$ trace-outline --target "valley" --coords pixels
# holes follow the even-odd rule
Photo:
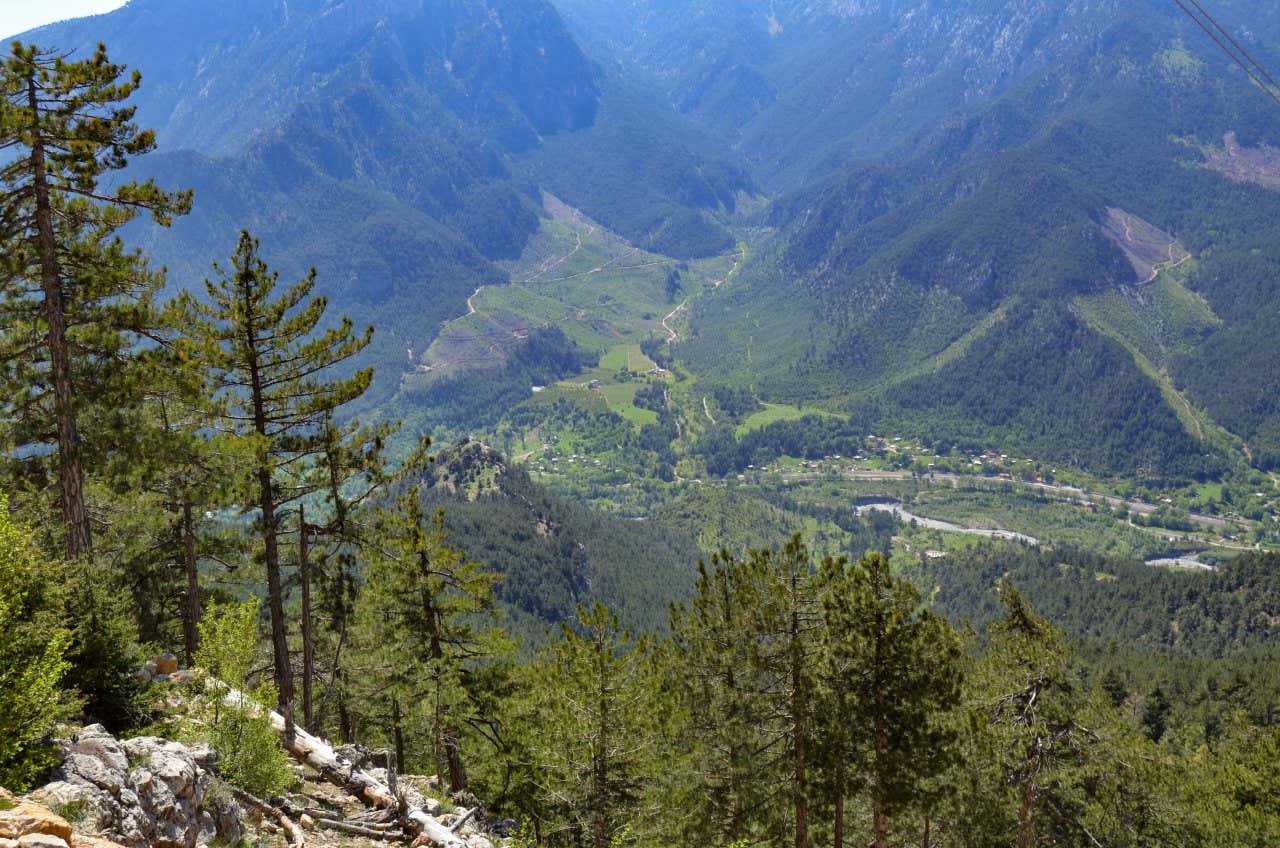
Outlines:
[[[894,848],[1273,848],[1280,840],[1280,116],[1280,5],[1223,0],[356,0],[130,0],[108,14],[48,24],[15,40],[0,67],[0,831],[0,848],[666,848]]]
[[[700,497],[699,492],[714,487],[777,505],[792,499],[858,514],[878,498],[896,504],[905,524],[940,533],[934,546],[943,551],[967,544],[955,534],[1074,546],[1176,567],[1184,557],[1164,557],[1169,550],[1201,553],[1220,563],[1241,550],[1280,549],[1280,539],[1272,515],[1280,495],[1273,475],[1226,481],[1234,491],[1225,500],[1222,486],[1141,487],[1144,497],[1135,497],[1133,483],[987,450],[941,454],[907,438],[858,437],[859,456],[794,456],[743,466],[721,476],[706,467],[705,442],[726,425],[737,440],[777,425],[846,421],[837,410],[761,402],[747,390],[720,397],[679,358],[679,325],[689,306],[703,303],[737,273],[749,249],[691,264],[640,252],[577,213],[549,200],[550,216],[538,241],[510,269],[512,285],[487,288],[474,299],[476,311],[450,322],[424,358],[433,373],[486,368],[502,360],[536,322],[557,327],[592,355],[596,365],[547,385],[525,386],[526,398],[478,436],[527,466],[534,479],[556,492],[629,517],[647,516],[667,501]],[[1181,288],[1171,268],[1157,275],[1154,304],[1133,309],[1161,309],[1165,302],[1203,304]],[[1118,306],[1098,300],[1098,322],[1123,338],[1128,300]],[[671,307],[670,271],[679,269],[678,305],[655,321],[662,308]],[[1176,337],[1166,323],[1149,324],[1136,312],[1133,325],[1163,327],[1163,339]],[[1142,358],[1142,341],[1136,341],[1130,352]],[[987,327],[996,325],[1006,313],[999,311]],[[1081,300],[1081,310],[1094,309],[1093,302]],[[1187,417],[1188,427],[1205,419]]]

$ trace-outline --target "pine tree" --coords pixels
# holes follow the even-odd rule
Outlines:
[[[1018,848],[1034,848],[1045,833],[1072,827],[1063,770],[1079,762],[1083,752],[1093,740],[1092,734],[1076,720],[1083,703],[1067,667],[1067,655],[1061,633],[1036,613],[1015,589],[1003,585],[1000,595],[1006,615],[991,628],[991,646],[979,669],[982,704],[1003,785],[1012,789],[1014,810],[1010,842]]]
[[[100,474],[110,494],[102,510],[108,515],[98,545],[112,558],[136,605],[140,637],[147,643],[172,644],[181,641],[189,663],[197,650],[202,606],[201,568],[217,564],[233,572],[246,553],[245,535],[215,515],[235,502],[237,470],[249,460],[243,440],[210,429],[218,410],[208,370],[189,359],[179,343],[182,314],[175,304],[165,311],[165,330],[141,356],[134,391],[137,406],[130,415],[131,437],[125,449],[111,456]]]
[[[242,233],[229,270],[215,265],[219,279],[206,281],[207,301],[183,296],[190,355],[208,364],[222,405],[221,416],[225,430],[246,440],[252,452],[249,487],[257,510],[267,580],[275,678],[281,710],[291,719],[295,692],[288,642],[280,540],[287,506],[314,492],[317,486],[306,465],[324,451],[327,426],[336,410],[361,396],[371,383],[372,371],[363,369],[347,377],[336,376],[333,370],[362,352],[372,338],[372,327],[358,335],[347,317],[328,329],[320,329],[328,300],[312,296],[317,277],[313,268],[301,281],[276,295],[278,276],[259,256],[259,243],[247,232]]]
[[[6,154],[0,172],[0,240],[4,247],[0,270],[0,361],[4,363],[4,419],[17,420],[19,444],[43,443],[54,432],[59,504],[68,556],[75,559],[92,553],[92,531],[85,491],[85,452],[81,418],[88,398],[108,408],[118,399],[118,383],[142,336],[155,322],[149,300],[161,282],[139,253],[127,251],[113,233],[144,210],[163,226],[190,207],[191,194],[167,194],[148,181],[100,188],[100,179],[155,147],[154,134],[133,124],[135,108],[123,105],[141,83],[137,72],[126,78],[124,67],[111,63],[102,45],[88,60],[74,61],[16,42],[0,69],[0,149]]]
[[[959,704],[961,677],[961,648],[948,622],[924,608],[915,585],[892,576],[888,558],[873,552],[851,567],[844,559],[824,561],[820,577],[824,641],[820,665],[824,695],[833,724],[823,733],[825,751],[834,756],[835,847],[843,845],[843,802],[846,760],[861,760],[871,808],[874,848],[887,848],[889,816],[924,800],[928,777],[944,769],[955,750],[945,715]]]
[[[412,488],[390,509],[379,510],[374,532],[380,543],[370,553],[366,587],[356,603],[356,619],[366,624],[361,645],[376,671],[369,674],[372,700],[381,701],[401,765],[411,761],[404,726],[425,705],[431,763],[454,792],[467,790],[468,782],[461,747],[461,726],[475,718],[469,688],[472,668],[504,650],[504,641],[494,622],[493,589],[498,577],[467,558],[451,544],[440,513],[427,518],[418,490]]]
[[[368,505],[394,485],[429,465],[430,439],[425,437],[404,461],[393,466],[386,455],[387,442],[400,430],[399,422],[339,423],[330,412],[323,421],[319,453],[309,475],[319,496],[310,510],[298,506],[298,558],[303,646],[302,697],[304,721],[309,730],[317,720],[312,689],[317,675],[317,643],[327,637],[325,662],[331,684],[326,690],[327,701],[336,707],[341,737],[352,740],[351,707],[346,697],[345,649],[350,642],[348,630],[364,555],[371,540],[364,514]],[[319,588],[319,604],[313,603],[313,587]],[[315,624],[323,624],[318,638]]]
[[[819,620],[812,576],[813,569],[807,549],[798,533],[783,549],[756,554],[764,560],[772,585],[765,595],[766,604],[758,611],[760,629],[753,661],[760,670],[763,689],[773,700],[778,731],[781,735],[784,769],[792,800],[795,848],[808,848],[811,787],[814,687],[813,664]]]
[[[533,668],[534,706],[529,730],[539,797],[539,829],[546,837],[545,844],[570,848],[618,848],[638,842],[653,825],[649,820],[656,811],[646,804],[658,764],[661,720],[665,708],[661,668],[653,642],[645,638],[634,640],[611,611],[598,603],[590,609],[581,609],[576,627],[565,625],[562,637]]]
[[[706,733],[708,758],[702,771],[709,814],[719,835],[731,839],[765,837],[776,844],[785,838],[799,846],[808,846],[814,718],[814,660],[819,622],[809,553],[798,535],[780,550],[754,550],[741,559],[725,551],[713,561],[713,571],[701,570],[697,597],[690,611],[678,611],[673,620],[680,666],[686,670],[684,692],[695,735]],[[785,816],[767,801],[783,786],[791,811]]]
[[[675,666],[684,707],[689,717],[682,742],[693,774],[688,803],[697,812],[690,818],[695,830],[687,835],[687,842],[734,842],[771,830],[767,823],[772,800],[776,793],[774,778],[766,766],[775,737],[770,728],[771,703],[760,688],[754,663],[757,623],[752,611],[762,606],[770,585],[764,559],[755,556],[740,560],[727,551],[713,556],[709,564],[700,563],[695,597],[688,606],[673,610],[672,621],[677,659]]]

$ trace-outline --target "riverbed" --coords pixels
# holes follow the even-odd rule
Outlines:
[[[905,524],[914,522],[917,526],[933,530],[979,536],[988,538],[1020,542],[1037,547],[1041,542],[1034,537],[1012,531],[1000,529],[970,528],[947,522],[915,515],[903,509],[901,503],[892,502],[866,504],[855,509],[859,515],[869,512],[880,512],[892,514]]]

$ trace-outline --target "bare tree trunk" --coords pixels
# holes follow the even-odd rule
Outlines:
[[[492,848],[492,841],[476,833],[473,827],[464,839],[423,809],[411,806],[401,809],[402,797],[397,797],[383,781],[339,758],[328,743],[313,736],[303,729],[294,727],[280,714],[267,711],[266,716],[285,747],[294,758],[316,771],[327,780],[373,807],[400,812],[412,831],[426,837],[425,844],[441,848]],[[243,693],[230,689],[223,698],[226,702],[242,707],[247,703],[253,704]]]
[[[396,764],[397,769],[405,769],[405,744],[402,726],[402,716],[398,698],[393,698],[392,703],[393,717],[393,739],[395,748]]]
[[[845,798],[846,768],[845,759],[842,751],[836,760],[834,785],[835,803],[833,835],[833,848],[843,848],[844,842],[845,820]]]
[[[881,775],[884,765],[884,760],[887,755],[887,734],[882,716],[878,713],[874,720],[874,742],[876,758],[876,775],[873,802],[873,814],[874,848],[888,848],[887,831],[887,817],[884,798],[885,792]]]
[[[800,617],[798,607],[798,579],[794,574],[791,579],[793,603],[790,626],[791,654],[791,697],[793,745],[794,756],[793,765],[793,776],[795,796],[795,848],[808,848],[808,809],[806,721],[808,706],[805,698],[804,663]]]
[[[66,316],[48,176],[43,130],[39,124],[39,93],[33,72],[27,79],[27,102],[32,112],[31,137],[32,184],[36,205],[36,219],[45,317],[48,325],[46,341],[53,381],[54,407],[58,433],[60,504],[65,533],[67,557],[72,560],[92,555],[91,527],[84,492],[84,472],[72,378]]]
[[[181,524],[184,543],[184,561],[187,583],[183,620],[184,638],[184,646],[188,665],[194,665],[194,657],[199,647],[199,634],[198,627],[201,617],[201,605],[199,585],[198,563],[196,553],[196,540],[192,505],[189,497],[184,497],[182,508],[182,519]]]
[[[1036,838],[1032,818],[1034,806],[1034,783],[1029,780],[1023,785],[1022,797],[1018,815],[1018,823],[1017,848],[1035,848]]]
[[[609,757],[609,719],[612,712],[606,681],[601,677],[597,700],[598,706],[595,747],[593,758],[592,818],[593,848],[610,848],[612,840],[610,831],[611,827],[608,805]]]
[[[301,614],[301,627],[303,646],[302,694],[304,726],[309,731],[314,731],[313,711],[314,645],[313,640],[308,528],[305,516],[305,508],[299,505],[299,567],[302,609]]]
[[[271,469],[268,457],[260,457],[257,473],[261,518],[263,525],[266,571],[268,586],[268,602],[271,625],[275,682],[277,686],[279,711],[292,727],[295,690],[288,645],[280,567],[276,507]],[[255,432],[265,439],[268,435],[261,374],[258,362],[258,341],[251,323],[244,328],[246,338],[251,386]],[[252,309],[248,308],[245,315],[253,315]]]
[[[444,741],[450,785],[454,793],[468,790],[468,781],[465,768],[462,759],[457,731],[452,726],[446,726],[444,730]]]
[[[354,722],[350,711],[344,698],[338,702],[339,731],[339,735],[344,744],[352,744],[355,740],[355,733]]]
[[[433,757],[436,775],[443,791],[446,787],[446,777],[444,765],[444,747],[443,712],[440,700],[441,699],[439,675],[437,671],[433,724]]]

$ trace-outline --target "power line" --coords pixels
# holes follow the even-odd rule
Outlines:
[[[1222,27],[1204,7],[1196,0],[1189,0],[1220,33],[1227,38],[1234,48],[1250,62],[1253,66],[1270,84],[1273,88],[1280,89],[1280,86],[1263,65],[1253,58],[1245,48],[1233,37],[1229,31]]]
[[[1204,17],[1204,21],[1181,0],[1174,0],[1178,7],[1210,37],[1220,49],[1240,67],[1258,87],[1262,89],[1271,99],[1280,105],[1280,86],[1261,64],[1256,61],[1196,0],[1189,0]],[[1235,49],[1234,50],[1218,36],[1219,31]]]

